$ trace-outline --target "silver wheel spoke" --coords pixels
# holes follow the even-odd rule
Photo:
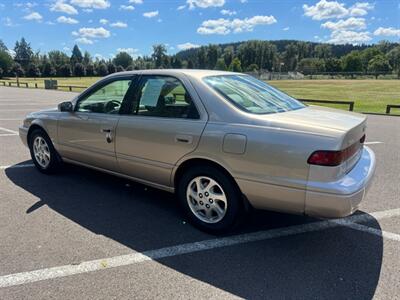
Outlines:
[[[33,145],[32,145],[34,157],[37,163],[43,168],[47,168],[51,160],[51,155],[49,147],[45,139],[40,136],[37,136],[34,140]]]

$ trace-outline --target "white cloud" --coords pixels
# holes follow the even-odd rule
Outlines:
[[[120,5],[120,9],[123,10],[133,11],[135,8],[134,6],[130,5]]]
[[[38,22],[42,21],[43,18],[40,13],[36,12],[33,12],[23,17],[25,20],[29,20],[38,21]]]
[[[328,22],[322,24],[321,27],[324,28],[335,31],[340,30],[362,30],[366,28],[366,23],[364,18],[357,18],[351,17],[345,20],[340,20],[337,22],[328,21]]]
[[[362,16],[367,14],[369,10],[374,9],[374,4],[366,2],[356,2],[352,7],[346,8],[345,4],[335,1],[320,0],[319,2],[314,5],[310,6],[306,4],[303,5],[304,15],[310,17],[314,20],[321,20],[333,18],[342,18],[348,16]]]
[[[14,26],[14,23],[13,23],[11,18],[10,17],[6,17],[1,20],[3,20],[3,24],[8,27],[10,27]]]
[[[51,11],[61,12],[72,15],[77,14],[78,14],[78,12],[73,6],[66,3],[65,4],[63,0],[58,0],[60,1],[57,1],[49,7]]]
[[[126,23],[119,21],[115,22],[110,24],[111,27],[123,28],[126,28],[128,25]]]
[[[109,2],[106,0],[71,0],[70,3],[79,7],[93,9],[105,9],[109,7],[110,7],[110,2]]]
[[[195,9],[196,7],[201,8],[216,7],[220,7],[224,5],[225,4],[225,0],[187,0],[186,2],[188,5],[189,9]]]
[[[283,31],[287,31],[291,28],[290,27],[287,27],[283,28]]]
[[[75,24],[79,23],[79,21],[75,19],[69,17],[61,16],[57,18],[57,22],[60,23],[71,24]]]
[[[155,17],[159,15],[159,11],[157,10],[158,11],[154,11],[143,13],[143,16],[147,18],[151,18]]]
[[[368,32],[361,32],[342,30],[344,31],[333,31],[331,34],[331,39],[327,41],[328,43],[339,44],[359,44],[367,42],[371,40],[370,33]]]
[[[374,4],[373,4],[366,2],[358,2],[349,8],[349,14],[352,16],[363,16],[369,13],[368,12],[368,11],[374,9]]]
[[[182,6],[178,6],[177,9],[178,10],[182,10],[187,6],[185,5],[180,5]]]
[[[100,23],[104,25],[108,23],[109,21],[106,19],[103,18],[99,20]]]
[[[196,44],[195,44],[188,42],[186,43],[176,45],[178,46],[176,47],[180,50],[185,50],[193,48],[197,48],[201,46]]]
[[[134,4],[143,4],[143,0],[130,0],[127,2]]]
[[[270,25],[277,22],[274,16],[255,16],[250,18],[240,19],[235,19],[231,20],[222,18],[214,20],[210,20],[204,21],[201,25],[196,31],[200,34],[217,34],[224,35],[228,34],[232,32],[236,33],[247,32],[253,31],[254,27],[264,25]]]
[[[385,27],[380,27],[374,31],[374,35],[377,36],[396,36],[400,37],[400,29],[398,29],[391,27],[383,28]]]
[[[107,30],[102,27],[95,28],[91,28],[83,27],[78,30],[78,32],[74,31],[71,33],[75,36],[78,36],[88,38],[106,38],[110,37],[110,31]]]
[[[83,37],[75,39],[75,42],[82,44],[90,45],[93,44],[93,41],[85,37]]]
[[[101,60],[105,60],[106,58],[102,55],[98,53],[97,52],[94,56],[95,59]]]
[[[309,6],[306,4],[303,5],[304,14],[309,17],[310,17],[314,20],[320,20],[332,18],[338,18],[346,16],[348,12],[343,3],[340,3],[336,1],[330,1],[322,0],[312,6]]]
[[[230,15],[228,16],[236,15],[237,13],[236,11],[226,10],[228,9],[224,9],[219,12],[223,15]]]

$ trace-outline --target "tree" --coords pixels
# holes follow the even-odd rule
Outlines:
[[[101,76],[105,76],[108,75],[108,69],[106,64],[104,63],[100,63],[98,66],[97,70],[97,74]]]
[[[207,66],[207,52],[205,47],[200,47],[197,54],[198,68],[201,69],[205,69]]]
[[[108,74],[111,74],[116,72],[117,70],[116,71],[116,66],[111,62],[110,61],[107,65]]]
[[[86,67],[86,75],[88,76],[92,76],[96,75],[94,65],[91,63],[89,63]]]
[[[299,62],[298,66],[298,70],[303,73],[306,74],[314,74],[325,71],[325,64],[323,60],[322,59],[314,58],[304,58]]]
[[[89,52],[87,51],[84,52],[83,60],[83,64],[86,66],[91,63],[92,63],[92,58]]]
[[[72,54],[70,60],[71,64],[74,65],[77,63],[82,63],[83,59],[82,53],[77,45],[74,45],[72,52]]]
[[[180,58],[175,55],[171,58],[171,64],[172,68],[177,69],[181,69],[182,67],[182,62]]]
[[[215,45],[209,45],[207,49],[207,58],[208,68],[210,69],[214,69],[216,65],[219,55],[219,47]]]
[[[68,77],[72,76],[72,73],[71,68],[69,64],[65,64],[61,66],[60,66],[57,72],[58,75],[64,77]]]
[[[31,63],[30,65],[29,63],[27,74],[30,77],[40,77],[41,75],[40,69],[39,69],[38,65],[34,64],[36,63]]]
[[[50,63],[56,68],[69,63],[70,62],[70,58],[64,53],[60,51],[56,50],[54,50],[49,52],[48,53],[48,58]]]
[[[19,63],[14,63],[14,65],[12,67],[12,75],[15,76],[21,77],[24,76],[25,73],[23,68],[22,67]]]
[[[223,57],[226,66],[230,66],[234,57],[234,48],[231,46],[229,46],[225,48],[223,53]]]
[[[335,73],[333,72],[338,72],[342,71],[342,64],[340,59],[334,58],[330,58],[326,60],[325,63],[326,72]]]
[[[320,44],[316,46],[314,50],[315,51],[315,55],[317,58],[326,60],[332,56],[332,50],[331,45],[325,44]]]
[[[227,65],[226,67],[225,60],[223,58],[219,58],[216,63],[215,66],[215,68],[213,69],[217,70],[226,71],[227,69]]]
[[[11,56],[10,56],[8,52],[0,50],[0,67],[3,71],[4,75],[5,74],[12,68],[13,64],[13,60]]]
[[[230,64],[229,70],[235,72],[242,72],[241,62],[239,58],[235,57],[232,61],[231,66]]]
[[[343,57],[342,62],[342,66],[344,71],[347,72],[361,72],[362,70],[362,62],[359,51],[353,51]]]
[[[81,63],[75,63],[73,72],[75,76],[81,77],[86,76],[86,70],[83,64]]]
[[[255,63],[251,64],[246,68],[247,71],[252,72],[257,72],[259,68],[257,65],[258,64],[253,64]]]
[[[126,52],[119,52],[115,57],[113,60],[113,63],[118,66],[123,66],[121,67],[126,68],[133,63],[133,59],[132,59],[131,55],[130,55]]]
[[[187,67],[189,69],[193,69],[194,68],[194,64],[192,60],[188,60]]]
[[[32,60],[33,52],[29,43],[27,43],[25,39],[23,38],[22,37],[20,42],[17,41],[14,48],[15,53],[14,60],[15,61],[19,63],[24,68],[26,68]]]
[[[117,73],[118,72],[122,72],[126,70],[120,65],[119,64],[116,68]]]
[[[0,38],[0,51],[4,51],[7,52],[8,50],[7,46],[6,46],[2,40]]]
[[[42,75],[46,77],[51,77],[56,75],[56,70],[52,65],[50,62],[46,62],[43,66],[42,71]]]
[[[165,45],[161,44],[155,44],[157,45],[153,45],[153,52],[151,56],[155,63],[155,67],[158,68],[162,68],[165,61],[165,57],[167,52]]]
[[[379,73],[386,73],[390,71],[390,67],[389,62],[385,55],[381,54],[376,56],[369,61],[368,67],[368,71],[374,73],[377,80]]]
[[[363,67],[363,71],[366,72],[368,71],[369,61],[374,57],[378,55],[383,54],[378,48],[379,47],[373,47],[367,48],[362,51],[360,55]]]
[[[296,69],[298,60],[297,53],[297,47],[295,43],[290,43],[285,47],[285,51],[283,55],[284,59],[284,66],[287,71],[292,71]]]
[[[398,78],[400,78],[400,46],[397,46],[387,53],[387,57],[391,66],[397,73]]]

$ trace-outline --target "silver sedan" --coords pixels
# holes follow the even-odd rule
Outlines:
[[[307,106],[269,85],[250,76],[237,73],[201,70],[148,70],[117,73],[102,79],[71,101],[61,103],[57,109],[36,112],[27,116],[19,131],[23,143],[29,147],[34,164],[42,173],[52,173],[64,162],[85,166],[134,180],[157,188],[176,193],[185,213],[192,224],[206,231],[218,232],[226,230],[237,224],[241,215],[251,207],[321,217],[342,217],[353,213],[363,198],[374,174],[375,160],[373,152],[363,144],[365,139],[366,119],[364,115],[314,106]]]

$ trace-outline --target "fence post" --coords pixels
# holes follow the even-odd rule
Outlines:
[[[35,84],[35,88],[38,88],[38,84],[36,82]]]
[[[349,110],[352,111],[354,110],[354,102],[351,102],[349,105]]]
[[[69,86],[69,90],[71,93],[72,90],[72,86]]]

